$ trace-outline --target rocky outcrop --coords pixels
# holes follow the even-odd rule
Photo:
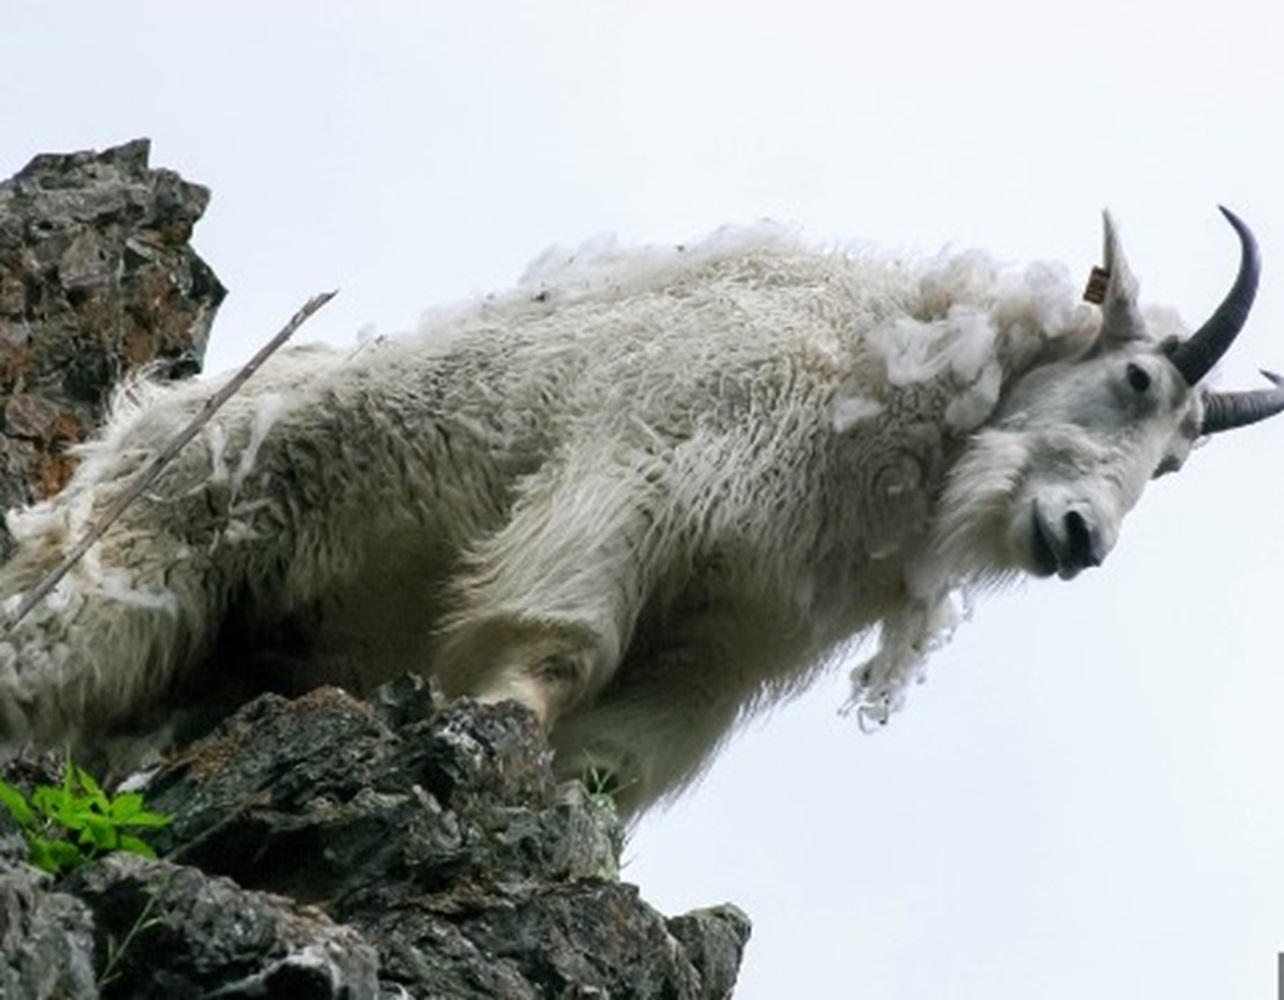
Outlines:
[[[515,705],[444,704],[426,682],[408,675],[363,703],[332,687],[293,700],[263,695],[147,778],[148,807],[174,816],[173,824],[150,837],[162,856],[109,855],[57,880],[30,867],[18,827],[0,806],[0,998],[250,998],[710,998],[730,996],[750,927],[745,915],[729,905],[666,920],[617,877],[623,833],[609,801],[553,779],[547,747],[532,717]],[[186,243],[209,195],[171,173],[147,168],[147,143],[141,140],[103,153],[39,157],[0,190],[0,505],[8,506],[59,488],[70,468],[65,448],[99,421],[113,383],[130,370],[156,361],[167,376],[194,371],[223,289]],[[4,779],[24,789],[56,780],[59,760],[20,757],[0,770]]]
[[[609,800],[553,779],[547,747],[532,716],[516,705],[442,704],[425,681],[406,675],[365,704],[332,687],[294,700],[264,695],[183,752],[149,780],[149,807],[172,815],[175,822],[152,838],[162,861],[115,854],[81,868],[56,886],[20,864],[12,837],[0,881],[0,913],[13,914],[1,933],[0,987],[5,997],[398,997],[503,1000],[585,997],[714,998],[729,997],[750,927],[743,913],[728,905],[666,920],[616,876],[622,831]]]
[[[126,373],[151,364],[161,376],[187,375],[199,370],[206,340],[224,289],[187,241],[208,203],[209,192],[169,171],[148,168],[149,141],[141,139],[106,151],[37,156],[13,178],[0,184],[0,510],[58,491],[73,467],[66,449],[100,423],[112,389]],[[7,538],[0,527],[0,559],[7,553]]]

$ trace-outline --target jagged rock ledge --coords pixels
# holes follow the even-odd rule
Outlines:
[[[623,834],[608,799],[588,795],[578,783],[557,785],[549,765],[550,753],[532,716],[516,705],[442,704],[428,683],[409,675],[381,689],[370,704],[328,687],[294,700],[265,694],[185,751],[149,780],[149,806],[176,817],[154,840],[163,860],[117,855],[87,865],[57,885],[20,863],[23,850],[9,823],[0,850],[0,994],[6,997],[91,997],[174,998],[211,996],[483,998],[601,997],[716,998],[730,995],[750,928],[746,916],[729,905],[666,920],[615,875]],[[29,778],[37,771],[19,762],[8,773]]]

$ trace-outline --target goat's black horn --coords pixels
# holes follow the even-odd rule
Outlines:
[[[1258,422],[1284,411],[1284,377],[1264,370],[1263,375],[1273,383],[1273,388],[1250,391],[1209,393],[1205,397],[1205,406],[1201,434],[1213,434]]]
[[[1255,238],[1245,223],[1230,210],[1220,207],[1221,211],[1239,236],[1241,247],[1241,261],[1239,271],[1231,290],[1210,318],[1188,339],[1179,345],[1171,356],[1171,360],[1189,386],[1195,386],[1223,356],[1245,324],[1256,293],[1260,270],[1260,258]]]

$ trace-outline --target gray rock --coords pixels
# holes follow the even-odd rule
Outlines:
[[[666,925],[670,933],[686,947],[688,956],[701,977],[705,994],[710,997],[730,996],[733,990],[741,959],[751,933],[751,922],[747,915],[733,904],[697,910],[668,920]]]
[[[414,997],[721,997],[729,995],[748,934],[748,920],[731,906],[668,922],[614,876],[623,834],[612,808],[577,785],[559,787],[552,776],[549,751],[532,716],[516,705],[441,704],[424,681],[408,675],[375,695],[376,708],[327,687],[294,701],[264,695],[198,742],[152,780],[149,803],[178,819],[159,839],[171,858],[233,876],[243,886],[283,892],[314,903],[358,930],[379,950],[385,989],[402,986]]]
[[[27,1000],[78,1000],[100,996],[95,982],[93,925],[89,907],[72,895],[52,889],[52,879],[23,866],[11,867],[0,861],[0,997]]]
[[[55,493],[66,482],[74,465],[65,452],[101,422],[112,389],[125,374],[153,364],[161,375],[188,375],[198,371],[211,324],[225,292],[212,271],[187,244],[194,224],[207,207],[210,192],[168,171],[148,168],[149,141],[137,140],[105,151],[38,156],[12,179],[0,183],[0,510]],[[8,553],[8,539],[0,525],[0,560]]]
[[[260,997],[372,1000],[379,996],[376,952],[354,930],[334,923],[320,912],[283,897],[244,890],[228,879],[212,878],[193,868],[117,853],[79,870],[68,881],[66,889],[90,907],[96,924],[103,996],[143,1000]]]
[[[443,704],[428,683],[408,674],[363,703],[332,687],[293,700],[263,695],[190,746],[148,780],[148,807],[174,816],[174,824],[148,837],[168,858],[156,862],[118,853],[81,867],[52,892],[48,878],[19,880],[7,912],[46,914],[39,920],[6,920],[5,947],[21,980],[7,996],[94,996],[91,955],[106,997],[421,997],[476,998],[597,997],[718,998],[730,996],[749,931],[748,920],[735,907],[718,907],[667,920],[615,877],[623,832],[609,801],[553,780],[549,751],[531,714],[516,705]],[[10,762],[5,773],[20,784],[49,780],[49,760]],[[59,967],[81,987],[33,978],[60,951]]]

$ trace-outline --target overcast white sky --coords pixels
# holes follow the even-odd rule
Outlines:
[[[193,241],[230,289],[207,361],[213,371],[243,360],[311,293],[339,285],[343,293],[302,334],[346,344],[369,322],[386,334],[412,326],[422,308],[509,284],[542,248],[611,230],[629,241],[683,241],[723,224],[773,216],[821,237],[848,237],[933,252],[948,244],[983,246],[1004,259],[1058,258],[1084,274],[1098,255],[1100,208],[1115,210],[1144,293],[1198,320],[1221,298],[1236,265],[1236,245],[1214,204],[1230,204],[1257,229],[1267,265],[1255,317],[1224,371],[1227,383],[1250,384],[1257,366],[1284,368],[1284,7],[1264,0],[1126,0],[846,3],[685,0],[414,3],[14,3],[3,12],[5,96],[0,105],[0,175],[12,174],[33,154],[153,138],[153,161],[213,188],[214,200]],[[630,846],[627,874],[666,913],[732,899],[755,919],[738,998],[853,997],[897,1000],[1272,997],[1284,926],[1284,680],[1280,648],[1284,421],[1221,438],[1147,493],[1106,566],[1071,583],[1043,582],[983,604],[886,732],[870,738],[835,713],[847,690],[839,674],[742,736],[693,795],[645,823]]]

